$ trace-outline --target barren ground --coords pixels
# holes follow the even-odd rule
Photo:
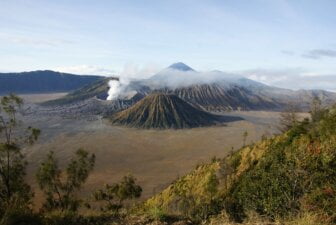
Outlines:
[[[26,101],[24,102],[33,103],[38,103],[42,102],[59,98],[64,96],[68,93],[64,92],[60,92],[62,93],[54,93],[36,94],[20,94],[19,96],[23,98]]]
[[[220,126],[179,130],[144,130],[112,126],[106,121],[98,117],[94,120],[76,119],[65,119],[57,116],[49,117],[35,117],[31,115],[25,119],[29,125],[42,129],[42,136],[37,144],[25,150],[29,163],[27,177],[35,192],[36,204],[41,203],[41,194],[36,186],[35,175],[36,169],[49,151],[54,151],[61,166],[65,165],[76,150],[82,148],[96,155],[96,165],[85,186],[82,195],[88,197],[90,192],[103,186],[103,184],[116,182],[124,175],[131,173],[136,177],[143,188],[143,198],[147,198],[168,186],[174,179],[185,174],[193,169],[197,164],[210,161],[213,156],[223,157],[232,151],[241,147],[243,143],[243,132],[248,131],[247,143],[259,141],[262,135],[271,135],[277,131],[279,112],[249,111],[251,112],[229,112],[222,115],[238,116],[244,119]],[[31,98],[30,102],[37,102]]]

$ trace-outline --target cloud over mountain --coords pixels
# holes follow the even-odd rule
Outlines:
[[[76,65],[72,66],[68,66],[56,67],[54,70],[56,71],[68,73],[83,75],[97,75],[110,76],[116,73],[115,72],[115,71],[111,69],[108,69],[103,67],[88,65]]]
[[[336,81],[336,74],[323,74],[311,72],[307,72],[306,70],[299,68],[290,68],[286,69],[258,69],[246,71],[240,73],[250,79],[270,85],[278,87],[291,89],[295,90],[302,89],[320,89],[332,91],[336,91],[335,85]]]
[[[302,56],[306,58],[315,59],[319,59],[327,57],[332,58],[336,58],[336,50],[328,49],[313,49],[303,54]]]

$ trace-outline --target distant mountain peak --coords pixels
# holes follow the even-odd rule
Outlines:
[[[176,62],[178,63],[175,63],[171,65],[167,68],[172,69],[183,71],[194,71],[194,69],[193,69],[187,65],[181,62]]]

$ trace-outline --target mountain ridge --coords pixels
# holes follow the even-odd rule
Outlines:
[[[31,93],[66,92],[74,90],[80,88],[93,82],[103,78],[104,77],[93,75],[78,75],[67,73],[56,72],[51,70],[39,70],[35,71],[14,73],[0,73],[0,94],[4,94],[15,93],[20,94]]]

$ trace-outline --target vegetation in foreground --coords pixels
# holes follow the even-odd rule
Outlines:
[[[284,133],[243,148],[223,159],[213,158],[210,163],[198,166],[190,173],[176,180],[164,191],[142,203],[134,204],[132,200],[140,197],[142,189],[131,175],[127,175],[119,183],[109,184],[92,194],[91,198],[82,201],[77,195],[94,167],[95,156],[79,149],[64,170],[58,167],[57,160],[51,152],[39,168],[36,177],[40,187],[45,196],[45,202],[38,212],[32,210],[32,192],[24,180],[26,162],[21,149],[24,144],[32,144],[38,138],[39,130],[29,127],[26,132],[12,132],[16,128],[22,129],[15,116],[22,102],[18,97],[12,95],[3,98],[1,102],[1,133],[5,138],[1,138],[0,159],[0,208],[1,224],[153,224],[272,224],[336,224],[336,218],[336,107],[322,110],[318,101],[312,106],[311,118],[299,122],[294,115],[284,115],[282,122]],[[25,134],[18,138],[21,133]]]
[[[321,110],[319,102],[315,102],[310,120],[306,119],[300,122],[294,119],[290,120],[288,116],[283,117],[286,130],[283,134],[269,139],[265,139],[256,144],[244,147],[240,150],[223,159],[214,158],[212,163],[199,166],[191,173],[177,180],[159,195],[153,197],[144,203],[145,210],[149,211],[154,208],[160,211],[162,215],[180,215],[190,218],[196,222],[220,220],[220,216],[225,215],[226,220],[237,223],[247,223],[251,217],[258,218],[266,223],[296,223],[293,218],[297,218],[297,221],[304,221],[308,218],[315,221],[314,224],[336,224],[336,163],[336,153],[335,149],[336,143],[336,108]]]

